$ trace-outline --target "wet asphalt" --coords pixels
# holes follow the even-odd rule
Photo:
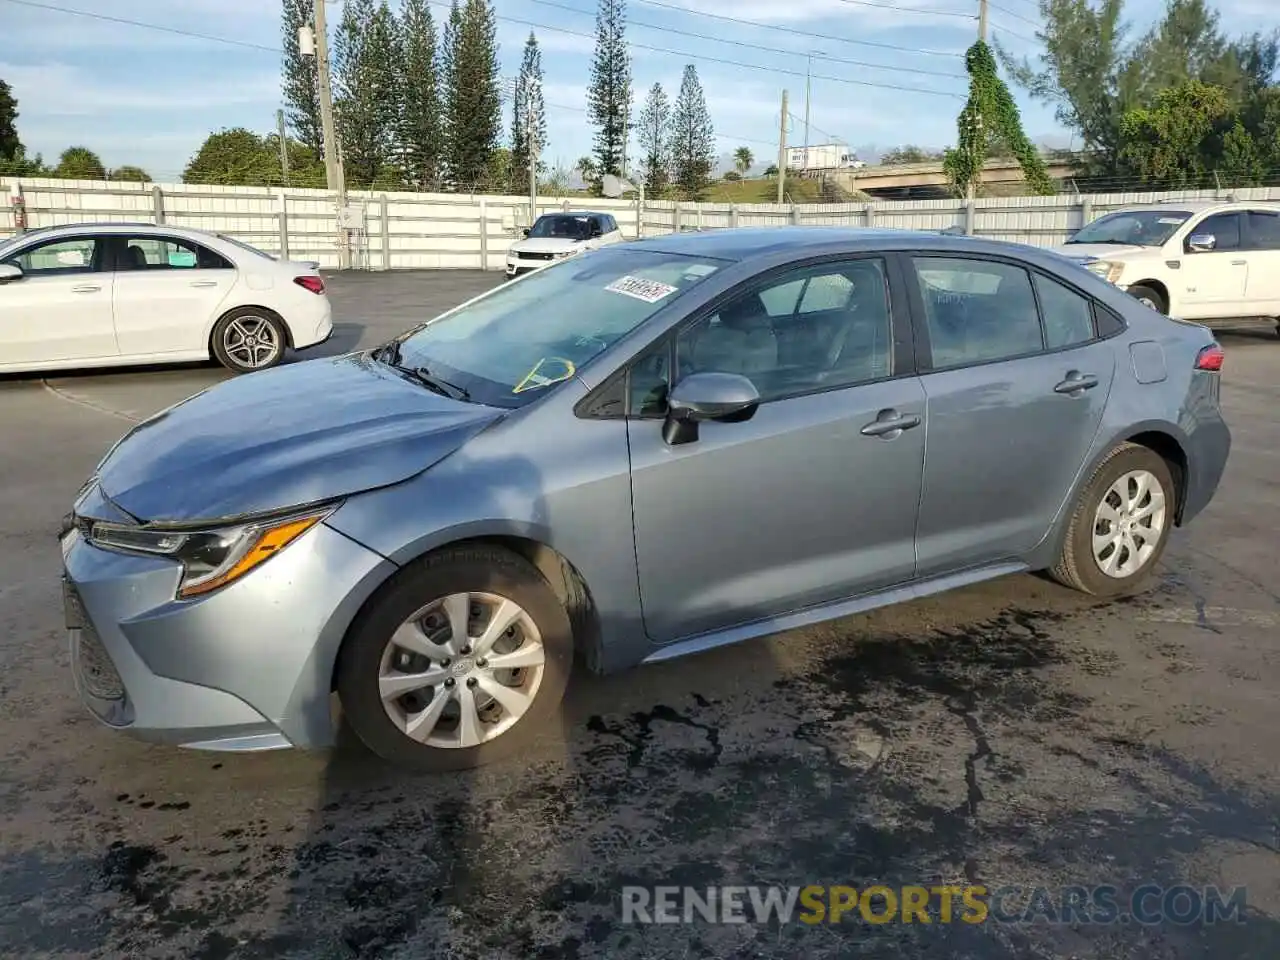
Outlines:
[[[0,956],[64,958],[693,958],[697,957],[1264,958],[1280,957],[1280,438],[1280,342],[1271,331],[1225,332],[1224,407],[1235,436],[1232,458],[1216,500],[1188,529],[1178,531],[1151,593],[1119,603],[1097,603],[1030,574],[609,678],[576,677],[561,719],[563,734],[518,760],[462,775],[406,777],[347,742],[328,754],[211,755],[140,744],[100,727],[75,701],[62,625],[55,530],[81,481],[129,423],[225,377],[213,366],[0,379]],[[844,923],[624,924],[620,906],[623,887],[750,885],[976,885],[1050,891],[1034,922],[868,923],[854,915]],[[374,343],[497,282],[495,274],[336,275],[331,281],[337,330],[325,353]],[[1050,922],[1066,886],[1115,886],[1121,901],[1145,884],[1245,889],[1246,905],[1232,922]]]

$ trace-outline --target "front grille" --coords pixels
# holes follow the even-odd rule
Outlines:
[[[113,701],[123,700],[125,696],[124,685],[109,655],[92,626],[87,624],[75,633],[73,655],[76,672],[83,689],[89,695],[100,700]]]
[[[533,252],[519,252],[516,256],[520,259],[542,261],[549,261],[555,258],[555,253]]]

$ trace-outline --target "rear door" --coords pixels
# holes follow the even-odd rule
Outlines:
[[[1280,212],[1272,210],[1248,210],[1246,214],[1246,246],[1249,263],[1246,290],[1248,313],[1252,315],[1269,316],[1280,316]]]
[[[207,348],[207,333],[238,276],[233,265],[219,254],[195,242],[169,235],[148,234],[136,236],[122,235],[114,237],[115,273],[114,315],[120,350],[123,355],[193,354]]]
[[[678,332],[636,362],[630,370],[628,436],[631,455],[635,543],[645,624],[650,638],[662,642],[770,617],[910,580],[915,568],[914,537],[924,451],[924,393],[912,369],[909,321],[900,282],[890,284],[885,260],[872,257],[791,268],[744,289]],[[701,423],[696,441],[672,447],[663,440],[664,397],[668,384],[692,372],[733,372],[751,378],[763,400],[749,421]],[[826,331],[800,329],[807,321],[792,310],[776,311],[809,282],[861,290],[856,309],[846,296],[844,348],[831,352],[816,344]],[[808,336],[816,341],[809,349],[800,346]]]
[[[973,565],[1021,558],[1043,539],[1073,483],[1099,427],[1114,376],[1113,347],[1099,338],[1090,299],[1058,280],[1001,260],[946,256],[906,257],[915,278],[912,286],[917,340],[924,345],[921,379],[927,399],[928,430],[917,544],[918,574],[925,578]]]
[[[23,278],[0,285],[0,369],[48,362],[107,359],[119,355],[112,319],[112,273],[105,268],[106,244],[102,236],[87,234],[32,243],[6,256],[3,262],[21,268]]]

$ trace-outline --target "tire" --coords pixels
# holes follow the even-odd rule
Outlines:
[[[264,309],[251,307],[241,307],[228,312],[216,323],[211,339],[212,352],[219,363],[236,373],[256,372],[276,366],[284,357],[288,341],[285,326],[277,315]]]
[[[400,767],[423,772],[457,771],[481,766],[528,749],[533,742],[549,733],[560,734],[558,714],[573,664],[573,636],[569,616],[545,578],[526,560],[503,549],[471,546],[443,550],[403,569],[376,595],[351,628],[339,654],[336,685],[346,718],[359,739],[378,756]],[[515,671],[494,667],[468,648],[483,639],[484,622],[504,603],[514,603],[524,614],[496,641],[488,659],[524,653],[531,662],[541,647],[542,664]],[[435,605],[461,594],[470,594],[466,647],[453,641],[446,608]],[[515,704],[514,690],[526,694],[531,700],[519,716],[487,692],[497,688]],[[380,688],[407,674],[421,675],[403,688],[408,692],[384,702]],[[468,703],[476,707],[469,745],[461,712]],[[391,642],[396,634],[416,644],[417,654]],[[421,678],[429,669],[441,682],[422,687]]]
[[[1152,287],[1140,284],[1136,284],[1128,288],[1127,292],[1136,299],[1147,303],[1154,309],[1163,314],[1168,315],[1168,304],[1166,299],[1159,291]]]
[[[1067,529],[1058,562],[1049,572],[1060,583],[1085,593],[1102,597],[1120,596],[1140,590],[1159,563],[1167,544],[1177,510],[1177,491],[1170,468],[1164,459],[1147,447],[1125,442],[1115,449],[1097,468],[1081,492]],[[1145,473],[1151,481],[1151,498],[1139,500],[1137,509],[1141,511],[1154,504],[1157,484],[1163,496],[1163,510],[1150,514],[1150,524],[1141,519],[1136,530],[1147,531],[1158,522],[1159,528],[1153,543],[1141,535],[1130,536],[1127,543],[1112,539],[1109,535],[1119,525],[1099,514],[1103,500],[1113,505],[1121,499],[1113,489],[1122,479]],[[1099,543],[1109,540],[1112,550],[1103,546],[1095,554],[1094,531],[1100,531]],[[1126,574],[1126,557],[1141,560]],[[1110,574],[1103,567],[1114,558],[1115,562]],[[1119,523],[1125,519],[1125,510],[1121,507]],[[1150,545],[1154,547],[1142,558],[1142,552]],[[1129,485],[1130,492],[1136,491],[1136,486]]]

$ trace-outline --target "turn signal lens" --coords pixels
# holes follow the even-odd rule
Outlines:
[[[273,526],[247,530],[244,539],[233,552],[230,563],[225,562],[208,576],[197,580],[185,582],[178,592],[180,599],[197,596],[213,591],[238,579],[279,552],[320,521],[325,514],[318,514],[285,521]]]
[[[1203,371],[1217,372],[1221,371],[1225,358],[1225,352],[1219,344],[1215,343],[1202,349],[1197,355],[1195,369]]]

